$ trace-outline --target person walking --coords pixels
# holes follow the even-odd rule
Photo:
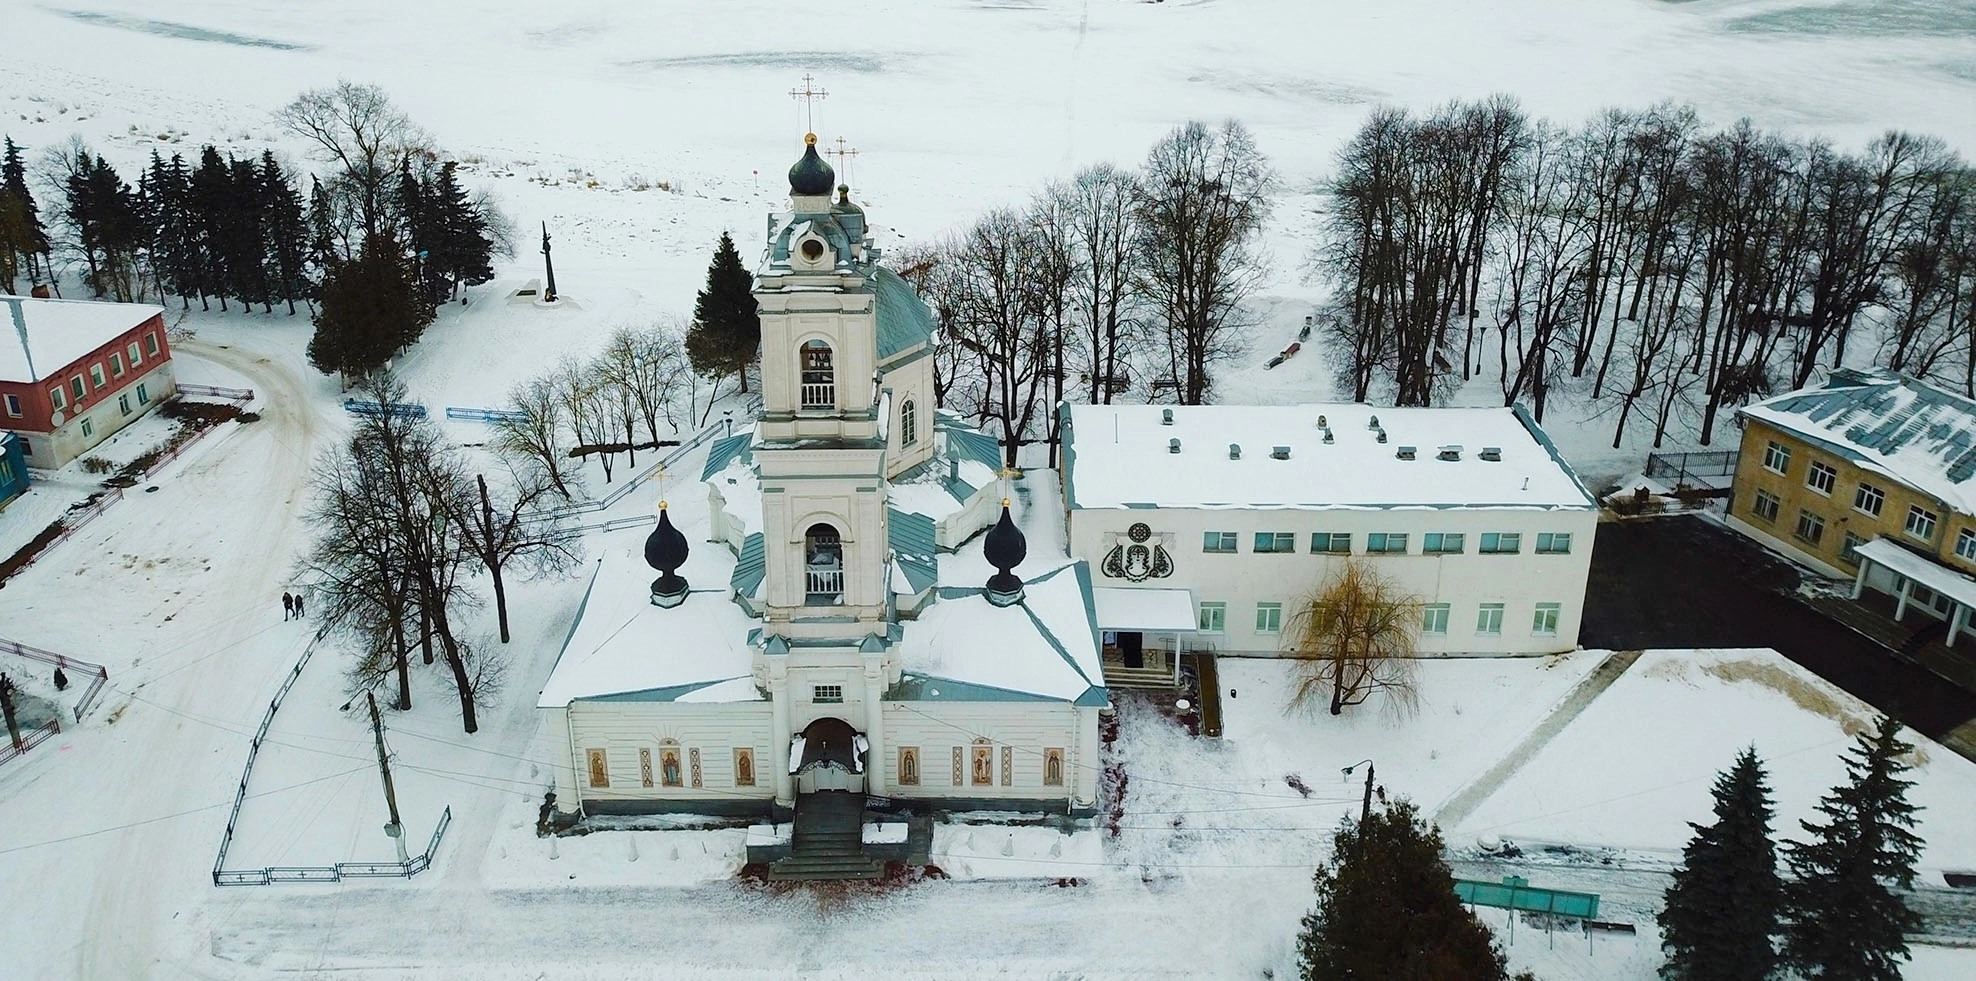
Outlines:
[[[299,591],[293,595],[294,617],[298,620],[302,619],[304,615],[304,603],[303,598],[304,594]]]
[[[284,609],[284,621],[290,620],[293,616],[295,612],[295,598],[285,590],[282,595],[282,601]]]

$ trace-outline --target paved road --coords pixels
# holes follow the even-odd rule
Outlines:
[[[1616,649],[1730,647],[1769,647],[1929,737],[1938,739],[1976,717],[1976,693],[1962,690],[1813,611],[1792,597],[1800,578],[1795,568],[1743,537],[1697,516],[1600,523],[1590,574],[1581,639],[1587,647]]]

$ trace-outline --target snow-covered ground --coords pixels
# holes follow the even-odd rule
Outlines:
[[[1218,378],[1225,402],[1300,402],[1332,397],[1329,366],[1317,344],[1272,371],[1260,363],[1293,339],[1317,293],[1300,268],[1313,236],[1311,186],[1373,103],[1417,107],[1507,90],[1535,114],[1576,121],[1604,106],[1690,100],[1712,124],[1739,118],[1854,146],[1894,126],[1976,150],[1976,15],[1968,0],[1510,0],[1488,4],[1322,0],[879,0],[845,10],[746,0],[717,5],[483,2],[260,4],[223,0],[1,0],[0,131],[37,152],[79,134],[128,174],[152,152],[302,150],[268,116],[299,90],[345,77],[379,84],[462,159],[467,180],[496,194],[522,231],[521,256],[439,320],[399,367],[427,405],[500,406],[512,384],[567,354],[586,355],[617,325],[644,325],[689,311],[717,234],[732,228],[744,247],[780,194],[805,124],[787,93],[809,71],[828,89],[815,129],[858,148],[848,178],[875,220],[921,242],[1103,159],[1129,164],[1179,121],[1238,117],[1252,127],[1283,178],[1249,353]],[[299,644],[275,603],[298,549],[307,468],[344,429],[336,384],[305,367],[306,317],[192,313],[198,340],[178,347],[181,380],[257,389],[264,421],[217,434],[0,591],[0,635],[110,665],[113,689],[85,724],[0,769],[0,881],[16,899],[0,923],[1,974],[34,978],[257,977],[299,972],[374,977],[754,977],[766,970],[816,977],[1282,977],[1328,830],[1358,799],[1336,768],[1371,755],[1384,785],[1434,807],[1491,767],[1597,660],[1432,664],[1418,717],[1286,718],[1267,664],[1228,664],[1228,740],[1218,749],[1148,721],[1130,724],[1125,745],[1134,782],[1121,835],[1092,859],[1087,839],[948,833],[941,844],[962,880],[842,899],[762,894],[723,880],[740,831],[629,831],[547,844],[531,834],[545,766],[532,703],[574,608],[570,582],[517,588],[515,672],[475,738],[463,736],[439,686],[422,688],[414,714],[387,717],[415,843],[446,804],[456,819],[432,871],[409,882],[217,891],[207,877],[248,739]],[[1460,830],[1663,848],[1679,842],[1681,821],[1704,818],[1707,779],[1751,738],[1777,771],[1784,825],[1836,776],[1837,724],[1754,683],[1642,662],[1477,809]],[[378,784],[332,671],[280,723],[250,796],[242,859],[319,864],[387,849]],[[1652,935],[1548,951],[1519,931],[1512,959],[1550,979],[1652,977]],[[1636,470],[1639,446],[1610,451],[1610,428],[1554,405],[1549,432],[1581,471]],[[508,304],[506,294],[541,273],[529,230],[550,224],[566,308]],[[1969,803],[1963,763],[1933,749],[1917,795],[1944,821]],[[0,515],[0,543],[62,508],[53,482]],[[1924,950],[1910,977],[1976,975],[1970,953]],[[1932,835],[1926,865],[1955,865],[1970,849],[1952,827]],[[1086,881],[1069,889],[1006,877],[1020,864]],[[1491,402],[1482,380],[1462,400]]]

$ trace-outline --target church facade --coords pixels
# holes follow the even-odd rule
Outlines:
[[[863,212],[817,154],[813,135],[790,175],[790,208],[771,217],[755,290],[762,326],[762,416],[751,430],[712,444],[704,469],[705,501],[661,502],[660,522],[642,549],[608,545],[558,663],[538,699],[568,760],[555,774],[558,807],[587,814],[673,812],[729,814],[786,813],[811,793],[880,795],[905,808],[1088,813],[1095,807],[1099,772],[1098,712],[1110,704],[1100,663],[1090,570],[1065,554],[1027,555],[1026,525],[1062,520],[1052,487],[1023,488],[995,473],[1000,446],[932,408],[933,321],[924,301],[879,259]]]

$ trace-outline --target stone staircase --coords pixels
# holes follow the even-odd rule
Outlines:
[[[1106,658],[1101,663],[1106,687],[1114,689],[1126,689],[1172,691],[1177,687],[1172,669],[1167,667],[1127,668],[1121,659]]]
[[[797,802],[790,856],[772,863],[768,877],[775,881],[866,880],[882,878],[884,865],[863,852],[862,836],[865,796],[859,792],[827,791],[800,796]]]

